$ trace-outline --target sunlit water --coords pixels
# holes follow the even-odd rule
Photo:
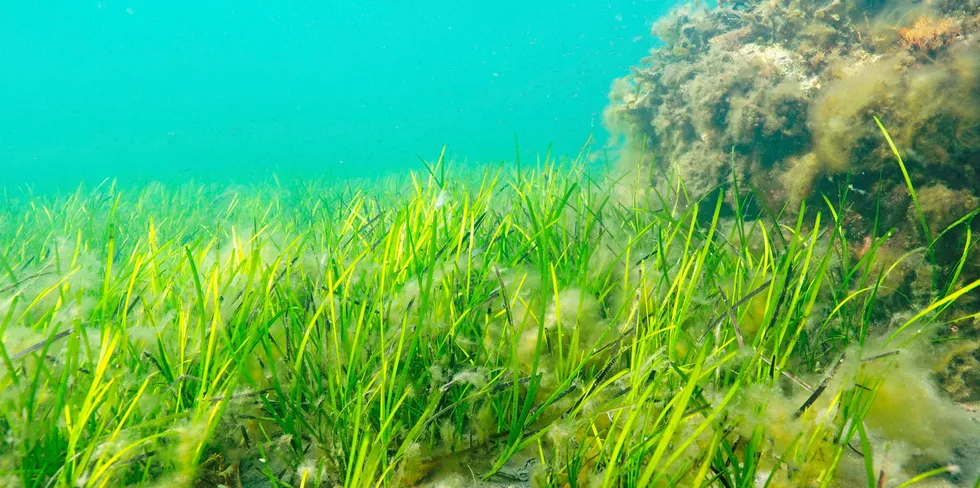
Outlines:
[[[0,11],[0,183],[8,188],[28,184],[36,188],[69,187],[113,176],[123,181],[233,178],[237,181],[277,176],[368,175],[420,167],[417,156],[434,157],[445,143],[458,161],[494,161],[514,158],[516,135],[524,157],[532,158],[552,144],[558,154],[575,154],[590,135],[604,143],[600,116],[613,78],[622,76],[651,48],[650,24],[673,4],[661,1],[578,2],[334,1],[149,1],[88,0],[76,2],[7,2]]]

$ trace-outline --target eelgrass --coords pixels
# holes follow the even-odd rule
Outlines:
[[[0,300],[0,465],[4,486],[236,485],[275,486],[408,486],[462,473],[490,480],[508,479],[508,461],[519,455],[537,460],[531,480],[539,486],[830,486],[843,458],[862,455],[869,487],[877,483],[872,445],[863,422],[884,379],[859,368],[840,368],[847,361],[887,361],[906,343],[940,325],[951,305],[980,282],[945,287],[899,326],[885,330],[886,341],[871,341],[878,291],[891,270],[873,266],[876,246],[855,261],[843,237],[841,209],[826,199],[814,222],[800,216],[791,228],[771,219],[749,220],[742,213],[746,195],[733,188],[734,216],[722,216],[723,191],[696,205],[669,205],[670,197],[650,194],[646,182],[592,175],[578,162],[546,160],[536,170],[450,168],[441,158],[407,179],[226,188],[189,184],[172,188],[154,184],[123,191],[110,183],[57,198],[30,195],[7,204],[1,215]],[[751,422],[745,418],[763,415],[771,396],[801,399],[788,417]],[[854,359],[841,354],[851,342],[865,345]],[[957,277],[973,243],[969,232]],[[922,478],[946,472],[923,470]]]

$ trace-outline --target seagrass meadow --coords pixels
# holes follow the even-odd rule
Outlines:
[[[597,170],[584,155],[571,159],[545,158],[532,164],[459,168],[439,157],[415,173],[372,180],[269,182],[237,187],[201,183],[118,185],[111,181],[56,196],[6,189],[0,209],[0,485],[11,487],[197,486],[257,487],[382,486],[642,486],[727,487],[977,486],[980,430],[969,405],[953,403],[934,380],[958,348],[973,346],[957,334],[980,327],[976,288],[960,271],[978,259],[969,213],[948,228],[961,233],[960,258],[913,289],[889,279],[896,269],[929,255],[931,241],[899,257],[878,254],[889,233],[869,243],[848,241],[846,196],[805,199],[795,211],[764,207],[751,189],[732,184],[692,203],[676,173],[667,192],[655,190],[640,172]]]

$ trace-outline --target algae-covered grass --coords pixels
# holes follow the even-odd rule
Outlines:
[[[936,430],[925,440],[874,428],[874,416],[891,415],[877,395],[902,381],[914,349],[951,320],[956,301],[978,285],[977,281],[942,288],[923,301],[907,298],[909,315],[898,327],[883,317],[876,297],[896,265],[875,261],[880,241],[856,259],[842,232],[845,211],[826,199],[814,222],[801,211],[793,226],[771,218],[747,219],[751,192],[716,192],[709,200],[671,206],[672,196],[650,194],[649,182],[594,173],[578,161],[546,160],[534,169],[450,167],[444,160],[426,162],[426,172],[381,181],[280,183],[231,188],[192,184],[122,188],[110,183],[56,197],[7,192],[0,208],[0,472],[5,486],[412,486],[529,483],[535,486],[852,486],[834,479],[856,470],[862,483],[873,485],[946,475],[951,457],[940,448],[957,440]],[[888,471],[882,449],[899,443],[918,449],[921,464],[905,463],[906,472]],[[920,445],[934,432],[935,452]]]

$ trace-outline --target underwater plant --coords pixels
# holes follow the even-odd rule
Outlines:
[[[203,184],[118,186],[110,182],[62,196],[28,195],[0,210],[0,434],[3,486],[457,486],[479,482],[491,486],[880,486],[920,480],[973,481],[978,475],[971,442],[980,434],[968,411],[948,399],[929,376],[964,342],[949,340],[950,327],[973,328],[976,316],[964,313],[980,282],[962,279],[907,303],[902,315],[882,316],[878,305],[902,264],[923,256],[920,251],[884,259],[891,241],[876,240],[858,254],[846,236],[845,208],[809,211],[804,200],[788,226],[774,218],[751,218],[752,198],[739,190],[679,203],[652,190],[643,170],[627,175],[595,173],[582,159],[547,160],[539,167],[451,167],[442,156],[423,172],[373,181],[311,181],[229,188]],[[923,415],[916,428],[898,428],[911,411]],[[682,179],[667,187],[683,192]],[[969,248],[962,262],[976,259]]]

